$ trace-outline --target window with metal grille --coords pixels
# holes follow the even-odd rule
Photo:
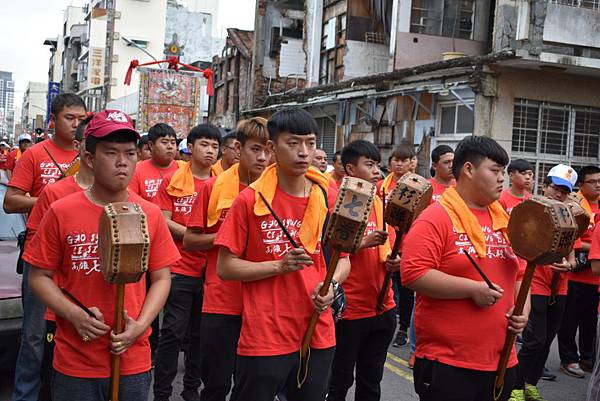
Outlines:
[[[473,22],[475,11],[475,0],[413,0],[411,7],[411,25],[410,32],[417,33],[467,39],[472,39],[473,27]]]
[[[548,172],[554,165],[561,163],[570,165],[577,169],[588,164],[598,164],[600,160],[600,109],[596,108],[543,102],[515,98],[513,122],[512,145],[512,158],[526,158],[535,166],[536,182],[536,189],[539,191]]]
[[[327,154],[328,162],[332,164],[333,156],[335,151],[336,135],[336,131],[335,116],[330,116],[332,117],[316,118],[316,121],[320,130],[317,141],[318,145],[318,148],[323,149]]]
[[[551,0],[552,3],[560,4],[574,7],[585,8],[596,10],[600,10],[600,0]]]

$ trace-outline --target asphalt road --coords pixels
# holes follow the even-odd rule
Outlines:
[[[412,380],[412,371],[407,368],[408,350],[405,346],[399,349],[390,347],[382,387],[382,401],[404,401],[419,400],[414,391]],[[557,347],[554,343],[547,365],[557,376],[557,380],[553,382],[541,381],[539,387],[541,393],[547,401],[585,401],[588,378],[582,379],[576,379],[565,375],[558,370],[559,364]],[[1,372],[0,377],[0,401],[9,401],[12,387],[12,373]],[[180,357],[179,371],[174,384],[174,391],[171,401],[183,401],[179,394],[182,389],[183,368],[182,359]],[[347,400],[353,400],[353,391],[351,390]],[[151,395],[150,400],[154,399]]]

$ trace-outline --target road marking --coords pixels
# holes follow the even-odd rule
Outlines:
[[[414,383],[414,381],[412,375],[394,366],[387,362],[386,362],[384,366],[393,373],[399,376],[412,383]]]
[[[408,368],[408,362],[400,358],[393,354],[388,352],[387,355],[387,357],[391,359],[397,363],[403,366]]]

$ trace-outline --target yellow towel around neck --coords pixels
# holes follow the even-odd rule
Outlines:
[[[239,175],[239,164],[236,163],[227,170],[221,173],[214,182],[209,201],[207,211],[207,226],[210,227],[214,226],[218,222],[223,210],[229,209],[238,195],[240,182]]]
[[[590,217],[590,224],[595,224],[594,213],[589,202],[583,195],[580,190],[577,194],[581,199],[580,206],[586,211]]]
[[[485,235],[477,218],[466,204],[454,187],[450,187],[444,191],[439,201],[440,204],[448,214],[454,227],[458,233],[465,233],[473,245],[477,253],[478,257],[483,258],[487,256],[487,249],[485,239]],[[492,221],[492,231],[501,231],[508,242],[508,237],[506,232],[509,216],[497,200],[488,206],[488,208]]]
[[[383,203],[382,199],[376,195],[374,198],[374,206],[376,217],[377,230],[383,230],[384,228]],[[390,238],[388,237],[387,241],[383,244],[378,246],[379,258],[381,263],[385,263],[388,257],[391,253]]]
[[[315,252],[328,211],[323,192],[327,193],[329,185],[327,177],[314,167],[310,166],[305,177],[315,183],[311,188],[308,204],[305,210],[299,233],[300,240],[306,251],[311,254]],[[272,164],[266,168],[259,179],[255,181],[249,186],[255,190],[255,197],[254,212],[256,216],[264,216],[270,214],[269,210],[258,194],[260,192],[271,206],[275,195],[278,183],[277,170],[277,164]],[[277,216],[281,219],[285,219],[286,216]]]

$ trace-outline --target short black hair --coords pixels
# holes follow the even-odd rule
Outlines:
[[[341,152],[341,159],[345,169],[346,164],[351,164],[356,166],[361,156],[374,161],[379,162],[381,161],[381,156],[379,151],[377,147],[372,143],[365,140],[355,140],[344,147]]]
[[[147,136],[148,137],[148,141],[152,142],[156,142],[159,138],[166,137],[172,137],[178,139],[175,130],[169,125],[165,123],[158,123],[149,129]]]
[[[192,145],[194,144],[196,140],[203,138],[217,141],[220,146],[221,144],[221,133],[217,127],[211,124],[201,124],[192,128],[189,133],[187,139],[187,144]]]
[[[594,165],[588,165],[583,167],[577,172],[578,174],[577,184],[582,184],[585,180],[588,174],[589,175],[596,174],[600,173],[600,168]]]
[[[92,136],[88,136],[85,141],[85,145],[86,151],[90,153],[95,156],[96,148],[98,143],[102,142],[123,143],[127,143],[129,142],[136,143],[138,137],[134,133],[128,130],[118,130],[104,137],[98,138]]]
[[[287,108],[277,112],[270,117],[267,124],[270,140],[276,140],[281,133],[288,132],[297,135],[306,135],[313,134],[318,135],[318,127],[314,118],[306,111],[300,108]]]
[[[94,114],[90,114],[81,122],[78,125],[75,132],[75,139],[79,142],[81,142],[84,138],[85,128],[86,130],[87,126],[94,116]]]
[[[412,146],[402,145],[403,146],[396,147],[391,154],[388,160],[388,164],[390,162],[392,158],[401,159],[399,160],[411,159],[416,156],[416,152],[414,150]]]
[[[148,142],[148,135],[146,134],[141,136],[137,143],[137,148],[141,150]]]
[[[333,155],[333,156],[332,162],[336,163],[335,162],[338,156],[339,158],[340,156],[340,162],[341,160],[341,151],[336,151]]]
[[[51,113],[56,117],[65,107],[81,107],[85,110],[87,110],[85,103],[81,97],[73,93],[61,93],[55,97],[52,101],[51,106]]]
[[[509,173],[514,172],[518,172],[522,173],[528,170],[529,170],[533,171],[533,168],[530,162],[524,159],[515,159],[510,162],[507,168],[507,172]]]
[[[468,136],[461,140],[456,148],[452,170],[455,179],[458,180],[460,176],[460,172],[467,161],[478,167],[481,162],[487,158],[503,166],[508,165],[509,158],[507,153],[496,141],[489,137],[483,136]]]
[[[439,162],[440,158],[444,155],[448,153],[454,153],[454,151],[450,146],[446,145],[440,145],[433,149],[433,150],[431,154],[431,161],[435,163]]]
[[[232,131],[222,137],[222,144],[225,145],[232,143],[235,140],[237,140],[237,133],[236,131]]]

